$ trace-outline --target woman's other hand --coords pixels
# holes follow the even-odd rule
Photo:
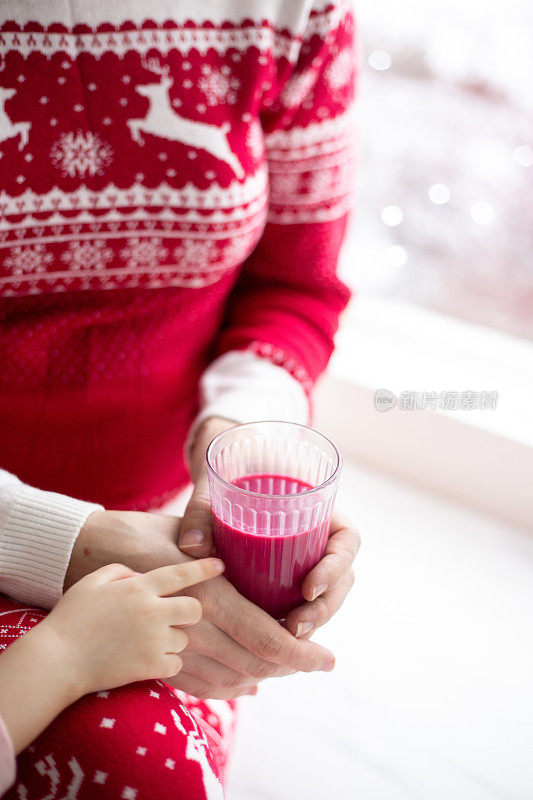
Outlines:
[[[358,531],[345,519],[339,513],[335,513],[331,521],[329,537],[324,557],[308,574],[303,581],[302,592],[306,602],[289,613],[286,619],[286,626],[295,636],[309,638],[317,628],[323,625],[339,610],[354,582],[352,564],[359,549],[361,540]]]
[[[189,452],[190,472],[194,488],[183,518],[178,545],[182,551],[196,558],[207,556],[213,551],[213,542],[210,499],[207,472],[205,460],[207,447],[215,436],[234,426],[237,423],[218,417],[209,417],[197,430]]]

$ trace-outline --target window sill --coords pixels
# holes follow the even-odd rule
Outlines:
[[[318,387],[316,425],[338,442],[343,452],[399,477],[520,525],[532,528],[531,479],[533,472],[533,430],[530,392],[533,385],[533,344],[425,309],[396,301],[360,297],[349,309],[343,321],[328,375]],[[377,389],[387,389],[399,397],[402,392],[498,391],[498,403],[494,410],[446,410],[427,408],[423,410],[403,410],[397,406],[385,412],[376,411],[374,398]]]

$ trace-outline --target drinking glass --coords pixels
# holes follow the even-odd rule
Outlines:
[[[327,437],[310,427],[282,421],[261,421],[231,427],[217,436],[208,447],[206,455],[216,552],[226,564],[226,576],[240,593],[278,619],[284,618],[288,611],[304,602],[301,589],[303,579],[323,556],[327,543],[330,521],[342,466],[341,456],[337,448]]]

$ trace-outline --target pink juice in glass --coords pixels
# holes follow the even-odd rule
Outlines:
[[[238,521],[225,522],[213,510],[213,523],[216,551],[226,564],[225,575],[241,594],[276,618],[281,619],[292,609],[304,602],[301,589],[303,579],[322,557],[325,551],[329,530],[329,518],[321,518],[317,526],[296,532],[276,531],[275,526],[269,531],[263,532],[241,529]],[[300,479],[274,474],[254,474],[237,478],[231,484],[254,494],[277,496],[298,495],[314,487]],[[254,499],[255,513],[261,513],[261,497]],[[264,497],[265,510],[270,498]]]

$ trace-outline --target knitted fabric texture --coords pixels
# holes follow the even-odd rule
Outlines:
[[[157,800],[174,797],[184,800],[222,800],[228,758],[234,734],[235,701],[200,700],[178,691],[161,681],[145,681],[117,689],[87,695],[60,714],[37,739],[18,756],[16,783],[3,797],[7,800],[40,800],[45,797],[75,800]],[[43,619],[44,611],[25,607],[0,595],[0,613],[3,617],[0,632],[0,652]]]
[[[111,4],[87,0],[26,4],[5,0],[0,11],[0,449],[0,465],[30,485],[116,508],[144,509],[161,504],[188,480],[182,452],[187,432],[198,410],[198,382],[213,358],[231,351],[250,350],[287,370],[309,392],[331,354],[339,316],[350,294],[335,272],[349,206],[353,156],[354,22],[349,4],[301,1],[264,3],[224,2],[211,19],[196,19],[203,5],[177,0],[150,5],[139,0]]]

